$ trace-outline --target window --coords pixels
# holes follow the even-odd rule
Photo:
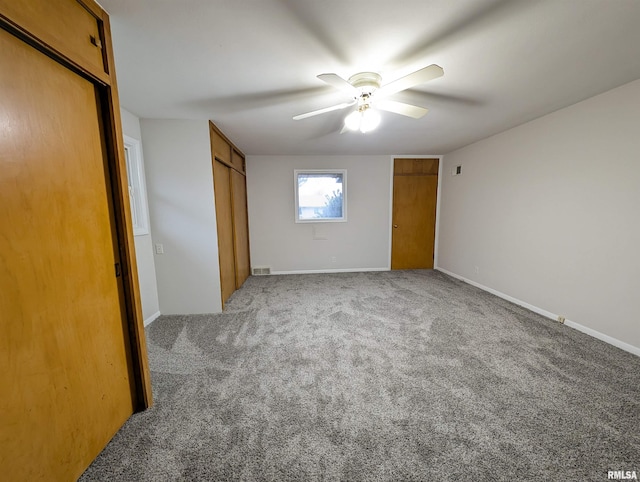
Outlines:
[[[296,223],[307,222],[346,222],[346,185],[347,175],[346,170],[294,170],[295,206],[295,219]]]
[[[140,146],[140,141],[124,135],[124,142],[125,156],[127,171],[128,185],[134,235],[145,235],[149,233],[147,207],[144,178],[144,174]]]

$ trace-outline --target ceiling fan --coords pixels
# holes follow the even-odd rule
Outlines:
[[[345,117],[345,129],[358,130],[364,133],[374,129],[380,123],[380,116],[376,109],[387,111],[417,119],[422,117],[428,112],[426,108],[391,100],[386,97],[442,76],[444,72],[440,66],[433,64],[386,84],[382,84],[382,77],[374,72],[360,72],[350,77],[346,80],[334,73],[327,73],[316,76],[321,80],[332,86],[344,91],[352,96],[352,100],[321,109],[294,116],[293,120],[299,120],[333,111],[347,108],[356,105],[356,109]]]

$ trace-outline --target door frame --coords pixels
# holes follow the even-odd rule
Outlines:
[[[438,269],[438,257],[439,231],[441,204],[441,187],[443,171],[443,165],[444,155],[391,155],[389,162],[389,180],[390,186],[389,190],[390,194],[389,205],[388,234],[388,264],[387,269],[391,270],[392,249],[393,223],[393,208],[394,168],[394,159],[438,159],[438,178],[436,200],[436,213],[434,247],[434,265],[433,270]]]
[[[19,19],[14,20],[0,11],[0,28],[43,53],[66,68],[94,84],[98,95],[99,121],[103,131],[106,166],[109,172],[104,175],[110,177],[111,193],[120,260],[126,318],[130,343],[128,350],[135,382],[135,391],[134,395],[136,411],[144,410],[153,404],[150,375],[141,303],[133,234],[133,226],[129,200],[126,166],[119,100],[115,74],[115,65],[108,14],[91,0],[83,0],[82,5],[96,18],[102,34],[104,72],[99,72],[90,66],[75,61],[72,51],[68,55],[63,44],[56,44],[56,40],[35,21],[27,25],[19,23]]]

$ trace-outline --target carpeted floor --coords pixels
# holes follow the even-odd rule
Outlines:
[[[636,470],[640,476],[640,358],[547,319],[435,271],[393,271],[385,272],[252,277],[232,296],[223,315],[161,316],[146,331],[156,406],[132,417],[82,477],[83,481],[271,480],[419,481],[606,481],[608,470]]]

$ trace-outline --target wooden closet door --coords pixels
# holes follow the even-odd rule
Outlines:
[[[250,275],[249,239],[248,224],[247,202],[246,179],[244,175],[232,169],[231,174],[233,201],[233,218],[234,236],[235,258],[236,289],[239,289]]]
[[[236,289],[235,263],[234,244],[231,178],[231,169],[219,161],[214,159],[213,163],[214,189],[217,227],[219,260],[222,302],[222,306]]]
[[[3,480],[76,480],[134,410],[134,392],[121,278],[116,277],[117,250],[113,213],[95,86],[0,28],[0,128],[0,464]]]

